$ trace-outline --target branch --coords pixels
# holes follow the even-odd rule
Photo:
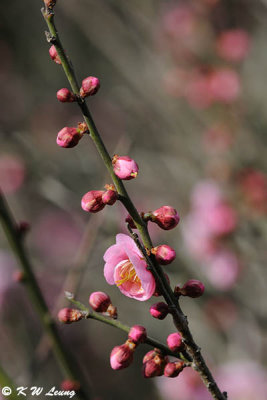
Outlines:
[[[75,381],[80,381],[80,377],[78,375],[76,366],[68,351],[61,340],[55,323],[51,316],[34,274],[32,266],[28,258],[23,242],[23,237],[18,233],[17,225],[10,211],[2,193],[0,191],[0,220],[10,245],[21,267],[25,278],[24,282],[29,294],[30,299],[36,310],[42,322],[44,328],[50,340],[55,355],[65,377]],[[84,393],[83,389],[79,390],[78,399],[83,400],[88,399],[88,396]]]
[[[42,13],[48,27],[49,31],[47,35],[47,40],[55,46],[63,68],[72,89],[78,100],[77,102],[80,108],[92,139],[105,165],[108,170],[119,195],[119,198],[133,219],[138,230],[144,246],[148,250],[153,247],[151,239],[149,235],[146,222],[142,219],[131,200],[121,180],[115,174],[113,170],[111,158],[100,136],[85,100],[80,98],[79,93],[79,87],[72,65],[67,57],[59,37],[54,21],[54,13],[53,8],[43,8]],[[193,359],[193,367],[200,375],[202,380],[214,399],[219,400],[226,400],[226,395],[220,391],[212,375],[201,354],[200,349],[194,341],[188,326],[187,318],[183,313],[175,296],[166,278],[162,269],[158,264],[153,254],[148,258],[150,259],[149,266],[161,290],[163,296],[170,308],[175,326],[182,336],[188,352]]]

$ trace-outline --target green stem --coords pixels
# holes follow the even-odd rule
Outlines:
[[[143,243],[146,249],[151,249],[153,245],[147,229],[147,225],[142,219],[132,202],[121,180],[115,174],[113,170],[111,158],[105,146],[97,129],[87,105],[85,101],[79,97],[79,88],[75,74],[71,64],[66,55],[60,40],[54,21],[54,14],[53,10],[44,8],[42,12],[50,33],[48,37],[48,41],[54,44],[58,53],[64,70],[73,92],[77,95],[78,103],[90,133],[92,139],[105,165],[109,172],[117,191],[120,195],[120,199],[133,219],[141,237]],[[226,395],[220,391],[214,379],[201,354],[200,349],[194,341],[188,326],[187,318],[183,313],[178,302],[170,286],[160,265],[156,262],[155,257],[151,254],[149,265],[152,272],[161,290],[163,296],[170,308],[175,326],[182,335],[188,351],[194,362],[193,366],[199,373],[205,385],[210,392],[213,398],[217,400],[226,400]]]
[[[86,313],[86,319],[93,319],[106,324],[114,327],[123,331],[128,334],[131,328],[117,319],[113,319],[106,317],[102,314],[93,311],[88,308],[83,304],[67,294],[67,299],[73,304],[80,309]],[[182,359],[189,365],[191,361],[186,354],[173,352],[166,346],[162,343],[157,340],[147,336],[147,338],[144,343],[145,343],[161,350],[164,354],[172,356],[178,358]]]
[[[0,387],[3,389],[5,387],[9,388],[11,390],[11,394],[7,396],[9,397],[8,398],[12,400],[16,400],[17,398],[16,394],[15,387],[12,381],[1,366],[0,364]]]
[[[23,239],[18,231],[16,223],[1,192],[0,193],[0,220],[10,245],[20,265],[23,272],[25,285],[28,291],[32,303],[35,307],[38,314],[43,324],[45,330],[51,342],[52,349],[63,372],[65,377],[75,381],[80,381],[73,359],[70,356],[68,351],[63,344],[61,340],[55,323],[51,316],[34,274],[32,266],[29,260],[23,243]],[[82,388],[79,392],[79,399],[84,400],[88,399]]]

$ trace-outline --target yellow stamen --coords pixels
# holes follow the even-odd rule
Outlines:
[[[140,279],[137,275],[135,270],[134,267],[130,261],[126,261],[124,265],[121,267],[120,274],[121,279],[116,281],[116,285],[119,286],[128,281],[136,283],[141,285],[141,283]]]

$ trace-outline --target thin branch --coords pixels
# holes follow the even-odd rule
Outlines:
[[[132,202],[121,180],[115,174],[113,170],[111,158],[100,136],[85,100],[79,97],[79,89],[72,65],[67,57],[59,37],[54,21],[54,13],[52,9],[45,8],[41,10],[50,32],[47,36],[48,41],[54,45],[61,61],[62,66],[73,91],[78,96],[78,103],[90,133],[90,135],[104,163],[110,174],[121,201],[133,219],[141,237],[144,247],[149,250],[153,247],[151,239],[148,232],[147,225],[142,219]],[[160,265],[156,261],[152,253],[149,258],[152,261],[149,263],[151,270],[159,285],[163,296],[171,311],[176,328],[181,333],[188,352],[193,359],[193,368],[198,371],[205,385],[215,400],[226,400],[225,394],[220,391],[212,375],[201,354],[200,349],[194,341],[188,326],[187,318],[183,313],[175,296],[170,286]]]
[[[25,278],[24,282],[29,294],[30,299],[38,314],[45,330],[50,340],[53,351],[62,370],[65,377],[75,381],[80,381],[75,363],[61,340],[55,323],[51,316],[34,274],[32,266],[29,259],[24,245],[22,236],[20,235],[15,221],[11,213],[2,193],[0,191],[0,220],[10,245],[21,267]],[[81,400],[89,399],[88,395],[85,392],[81,384],[81,389],[77,397]]]

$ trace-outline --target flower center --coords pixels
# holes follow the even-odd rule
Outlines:
[[[126,282],[133,283],[134,283],[141,286],[141,281],[139,277],[137,275],[134,267],[130,260],[125,260],[127,261],[123,261],[122,265],[120,266],[119,277],[122,279],[116,280],[116,285],[119,286]]]

